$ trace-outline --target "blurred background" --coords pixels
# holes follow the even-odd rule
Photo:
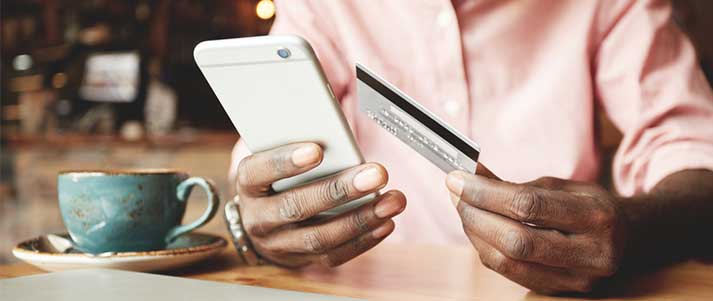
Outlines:
[[[231,148],[239,137],[192,59],[194,45],[202,40],[260,35],[268,32],[275,14],[272,0],[1,0],[2,59],[0,113],[0,263],[14,260],[10,252],[17,242],[51,231],[64,231],[56,199],[56,173],[64,169],[173,167],[185,170],[193,175],[211,178],[218,184],[224,201],[228,193],[227,172]],[[191,202],[185,220],[197,218],[204,206],[204,201]],[[203,231],[223,233],[222,219],[216,218]],[[193,198],[204,198],[204,193],[196,188]]]
[[[56,199],[56,176],[58,171],[67,169],[172,167],[185,170],[193,175],[211,178],[218,184],[224,201],[230,192],[227,176],[230,153],[238,135],[193,61],[192,50],[201,40],[259,35],[268,33],[276,12],[271,0],[1,0],[0,5],[1,34],[0,157],[0,263],[15,261],[10,252],[16,242],[49,232],[62,232],[63,227]],[[674,1],[676,22],[690,35],[696,46],[709,80],[713,79],[713,1],[701,0]],[[608,186],[610,155],[617,147],[621,134],[601,115],[601,139],[605,157],[601,183]],[[195,219],[203,209],[203,202],[190,203],[186,219]],[[217,217],[203,231],[223,233],[223,222]],[[196,190],[194,198],[204,198],[203,192]]]

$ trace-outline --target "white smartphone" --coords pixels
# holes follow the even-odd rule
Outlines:
[[[316,142],[324,148],[323,163],[306,173],[275,182],[272,186],[275,191],[281,191],[311,182],[363,163],[363,159],[349,126],[315,55],[308,42],[297,36],[260,36],[256,37],[203,41],[194,48],[194,59],[235,127],[251,152],[258,152],[295,142]],[[322,216],[338,214],[356,207],[374,198],[370,195],[325,212]]]

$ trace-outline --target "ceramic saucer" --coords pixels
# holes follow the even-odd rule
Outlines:
[[[197,233],[189,233],[179,237],[165,249],[152,251],[108,253],[96,255],[81,253],[74,251],[67,252],[65,246],[67,239],[71,239],[67,233],[43,235],[20,243],[12,250],[14,256],[30,264],[47,271],[58,271],[83,268],[107,268],[142,272],[166,270],[188,265],[207,258],[221,251],[227,244],[226,240],[216,235]]]

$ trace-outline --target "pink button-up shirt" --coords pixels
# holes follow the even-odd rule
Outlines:
[[[365,64],[482,146],[480,161],[501,178],[516,182],[530,181],[545,175],[584,181],[597,180],[600,162],[598,148],[596,110],[604,110],[625,136],[614,158],[613,177],[617,189],[623,196],[648,191],[664,177],[677,171],[694,168],[713,169],[713,98],[710,87],[699,69],[692,45],[671,20],[671,8],[668,2],[643,0],[561,1],[421,0],[298,1],[277,1],[277,15],[272,30],[273,34],[297,34],[307,39],[315,50],[357,138],[360,148],[367,160],[383,163],[391,176],[387,188],[403,190],[408,199],[407,210],[396,219],[397,228],[390,239],[436,244],[467,242],[457,213],[450,203],[444,183],[445,174],[357,111],[355,61]],[[239,142],[234,152],[233,173],[237,162],[248,153]]]

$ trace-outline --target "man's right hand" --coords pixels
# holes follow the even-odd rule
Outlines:
[[[264,258],[277,264],[292,267],[299,267],[314,263],[330,266],[337,266],[374,247],[393,231],[394,223],[391,218],[403,211],[406,204],[405,196],[399,191],[393,190],[380,195],[374,201],[335,217],[315,223],[307,220],[321,212],[333,208],[377,191],[386,185],[388,176],[384,168],[377,163],[366,163],[343,171],[337,174],[303,186],[277,193],[271,189],[271,184],[277,180],[304,173],[320,164],[323,157],[322,148],[314,143],[295,143],[254,154],[241,160],[238,170],[237,190],[240,197],[240,211],[244,228],[257,252]]]

